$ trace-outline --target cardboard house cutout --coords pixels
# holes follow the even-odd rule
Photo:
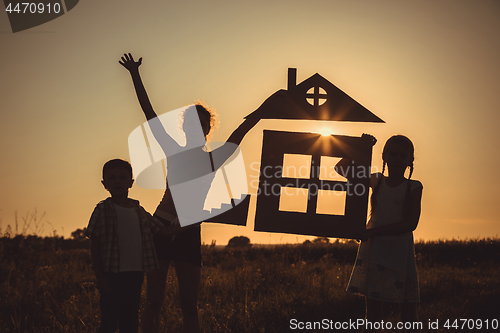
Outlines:
[[[365,227],[368,206],[369,184],[372,146],[360,137],[353,137],[338,135],[322,136],[321,134],[264,130],[255,221],[255,231],[276,232],[330,237],[351,238]],[[280,90],[272,95],[255,111],[245,118],[314,120],[364,122],[385,122],[320,75],[316,74],[296,85],[296,69],[288,69],[288,90]],[[239,205],[227,212],[218,216],[216,222],[244,225],[246,222],[248,203]],[[351,169],[347,178],[332,174],[333,167],[323,167],[328,158],[337,161],[345,157],[352,161]],[[288,165],[287,160],[305,160],[302,175],[294,165]],[[336,206],[337,210],[327,209]]]

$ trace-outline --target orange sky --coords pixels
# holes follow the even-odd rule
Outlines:
[[[393,134],[400,133],[412,138],[416,148],[415,178],[424,183],[423,212],[415,237],[420,239],[496,237],[500,229],[496,201],[499,183],[497,175],[500,119],[500,37],[500,4],[496,1],[355,1],[168,1],[106,1],[88,0],[81,2],[70,12],[55,20],[23,32],[12,34],[5,12],[0,15],[0,106],[1,164],[0,216],[2,231],[13,222],[16,210],[21,229],[22,217],[36,208],[39,214],[45,212],[44,235],[54,230],[67,238],[74,229],[85,227],[96,203],[108,195],[100,183],[102,163],[113,158],[129,159],[127,141],[129,133],[144,121],[128,74],[117,62],[125,51],[144,58],[141,72],[154,107],[158,114],[173,110],[201,98],[218,111],[221,124],[213,139],[223,142],[248,113],[252,112],[271,94],[286,87],[288,66],[298,68],[297,83],[318,72],[386,122],[379,124],[263,120],[244,139],[242,146],[250,181],[259,175],[249,165],[260,160],[262,129],[317,131],[326,125],[334,134],[359,135],[368,131],[380,140],[374,148],[373,164],[380,167],[382,144]],[[247,227],[234,227],[212,224],[203,225],[203,242],[225,244],[232,236],[246,235],[255,243],[282,243],[304,241],[305,237],[253,232],[253,209]],[[163,191],[141,189],[136,186],[130,192],[131,197],[139,199],[147,210],[154,211]]]

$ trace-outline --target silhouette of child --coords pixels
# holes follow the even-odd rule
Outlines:
[[[410,139],[401,135],[395,135],[386,142],[382,153],[383,163],[382,173],[375,173],[371,175],[371,186],[373,190],[371,198],[371,216],[364,231],[357,236],[361,241],[359,247],[357,257],[348,286],[347,290],[366,296],[366,319],[370,322],[376,322],[380,323],[383,318],[383,302],[400,302],[402,322],[417,322],[416,305],[419,300],[419,290],[412,231],[416,229],[418,224],[421,210],[422,184],[418,181],[410,179],[413,172],[414,146]],[[363,137],[375,144],[376,139],[364,133]],[[348,161],[342,159],[337,166],[347,165]],[[405,172],[409,167],[409,177],[405,179]],[[365,326],[366,331],[373,330],[373,326]],[[386,164],[388,169],[388,177],[384,176]]]
[[[213,126],[215,116],[208,107],[200,104],[191,106],[184,112],[183,130],[186,137],[186,144],[183,148],[166,132],[153,109],[141,79],[138,68],[142,63],[142,57],[136,63],[130,53],[124,55],[119,63],[130,72],[139,102],[154,136],[164,152],[167,159],[167,186],[163,197],[154,214],[161,221],[166,225],[173,225],[177,223],[206,220],[210,214],[202,209],[216,170],[220,168],[231,156],[248,131],[257,123],[258,119],[246,120],[233,132],[224,145],[210,152],[205,150],[206,140]],[[169,240],[156,240],[155,244],[161,268],[147,274],[147,304],[143,318],[143,332],[159,332],[160,312],[165,293],[165,285],[170,261],[174,262],[179,288],[180,303],[183,316],[183,332],[200,332],[197,304],[201,272],[201,228],[200,226],[181,232]],[[182,186],[181,190],[175,191],[176,186]]]
[[[153,234],[158,234],[164,237],[169,237],[182,229],[178,226],[172,226],[166,227],[148,213],[140,206],[138,201],[128,198],[128,191],[134,181],[132,175],[132,167],[126,160],[114,159],[105,163],[103,167],[103,178],[102,183],[112,196],[98,203],[92,214],[85,233],[91,240],[92,269],[95,273],[100,294],[101,323],[98,333],[115,332],[119,326],[120,332],[138,332],[138,313],[144,272],[149,272],[159,267],[155,252],[153,240]]]

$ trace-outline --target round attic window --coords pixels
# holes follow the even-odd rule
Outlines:
[[[319,106],[325,103],[327,99],[327,94],[325,90],[321,87],[317,86],[313,87],[311,87],[306,93],[306,101],[310,104],[314,106]]]

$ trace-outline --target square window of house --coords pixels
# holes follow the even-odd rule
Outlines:
[[[317,202],[316,213],[319,214],[338,215],[345,216],[345,210],[346,192],[342,191],[318,190]]]
[[[282,178],[295,178],[308,179],[310,178],[312,155],[288,154],[284,154],[283,167]]]
[[[335,171],[335,166],[342,158],[337,157],[321,156],[320,165],[320,170],[319,179],[321,180],[342,181],[346,183],[347,179],[339,174]]]
[[[308,198],[308,189],[301,188],[287,187],[281,187],[280,199],[279,206],[279,210],[282,211],[300,212],[305,213],[307,212]]]

